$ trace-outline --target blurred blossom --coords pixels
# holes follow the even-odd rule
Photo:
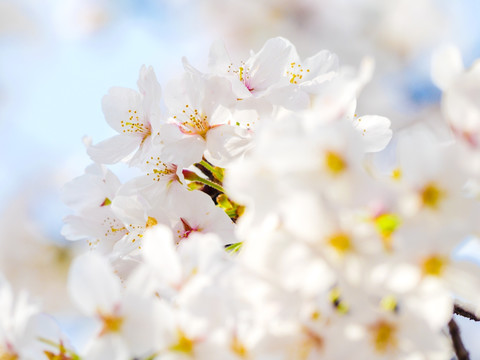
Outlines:
[[[111,1],[107,0],[66,0],[59,2],[57,6],[53,9],[53,18],[56,29],[61,37],[70,38],[79,38],[92,35],[106,26],[112,20],[115,15],[115,9]]]
[[[0,136],[0,270],[15,290],[25,289],[42,302],[42,308],[50,312],[67,313],[73,311],[65,288],[70,261],[77,252],[85,250],[86,242],[78,245],[66,241],[60,236],[61,220],[68,212],[60,201],[60,187],[68,180],[78,176],[89,163],[82,136],[92,137],[86,143],[97,144],[115,133],[102,119],[102,98],[112,86],[134,88],[141,65],[153,65],[163,92],[177,85],[162,86],[182,71],[181,56],[186,56],[192,64],[183,62],[190,72],[205,71],[209,44],[220,39],[226,43],[225,58],[237,66],[228,78],[256,102],[259,88],[251,90],[239,70],[243,64],[235,59],[249,59],[248,51],[258,51],[268,38],[282,36],[292,41],[300,52],[289,60],[298,62],[325,48],[339,55],[340,65],[357,65],[367,56],[375,60],[375,70],[370,84],[361,83],[360,76],[340,82],[339,92],[352,85],[350,97],[337,106],[358,126],[360,120],[354,112],[387,116],[373,118],[374,122],[384,121],[380,150],[391,138],[390,124],[395,133],[384,153],[367,155],[372,164],[391,174],[392,162],[408,124],[419,122],[443,142],[452,140],[449,125],[438,122],[442,115],[465,131],[463,141],[475,139],[475,151],[480,130],[467,127],[466,116],[461,116],[465,99],[474,98],[465,111],[478,127],[478,65],[471,67],[472,60],[480,56],[480,1],[413,0],[36,0],[0,0],[0,124],[3,130]],[[310,169],[317,153],[307,152],[312,158],[296,152],[312,148],[319,152],[317,139],[311,138],[312,128],[276,130],[264,133],[262,158],[272,152],[264,164],[254,164],[247,171],[240,167],[238,179],[232,186],[241,196],[246,187],[259,188],[259,179],[266,184],[258,196],[269,196],[269,192],[276,191],[272,199],[288,194],[277,182],[272,189],[270,181],[277,171],[286,172],[293,169],[266,165],[276,164],[277,154],[272,149],[294,158],[290,163]],[[433,84],[430,74],[431,55],[443,43],[453,43],[465,65],[449,82],[442,78],[448,69],[437,60],[439,81],[444,94]],[[280,209],[290,216],[296,209],[307,205],[320,214],[323,208],[303,198],[293,200],[288,198]],[[312,261],[304,244],[291,244],[297,257],[290,260],[303,272],[302,264]],[[222,111],[220,119],[240,123],[252,115],[246,110],[232,115]],[[480,162],[467,145],[464,154],[474,174],[480,173]],[[198,230],[182,215],[177,225],[187,235]],[[135,230],[139,233],[161,218],[141,217]],[[252,213],[247,212],[241,224],[245,233],[255,230]],[[268,91],[265,97],[270,102],[275,94],[275,106],[287,104],[281,92]],[[260,257],[273,255],[258,244],[246,249]],[[133,171],[115,164],[114,168],[121,182]],[[344,195],[343,181],[327,181],[336,194]],[[264,67],[270,72],[281,55],[269,55]],[[175,95],[192,90],[192,98],[197,95],[197,88],[187,82],[187,90],[178,85]],[[191,135],[198,130],[185,120],[182,136]],[[350,154],[339,145],[337,153],[347,159],[357,156],[360,151]],[[249,122],[238,138],[247,141],[252,127]],[[301,146],[290,152],[290,144],[296,135]],[[326,96],[315,106],[332,105],[330,97]],[[217,158],[211,154],[222,147],[216,143],[209,151],[213,164]],[[259,100],[254,111],[260,114],[266,109]],[[206,131],[194,134],[200,142],[206,139]],[[261,199],[266,209],[272,206],[271,198]],[[310,283],[298,284],[308,296]],[[182,170],[174,168],[174,178],[182,177]],[[364,86],[362,98],[352,95]],[[167,96],[166,107],[172,107],[172,96]],[[285,225],[297,229],[297,221]],[[133,204],[129,193],[122,197]],[[324,290],[332,285],[325,278]],[[290,274],[290,266],[280,270]],[[211,134],[214,127],[205,122]],[[230,99],[235,103],[241,96]],[[292,255],[285,251],[286,260]],[[221,132],[221,139],[229,135]],[[177,149],[185,149],[183,142]],[[265,210],[258,205],[257,212]]]
[[[31,13],[28,10],[21,2],[14,2],[7,0],[2,0],[0,3],[0,37],[4,36],[21,35],[32,35],[37,29],[37,25],[34,20]]]

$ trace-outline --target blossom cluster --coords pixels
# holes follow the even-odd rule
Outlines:
[[[75,213],[66,217],[62,235],[71,240],[86,240],[91,248],[72,263],[67,288],[78,309],[95,323],[85,348],[75,349],[54,322],[22,296],[15,302],[7,283],[0,283],[0,359],[115,359],[119,360],[206,359],[451,359],[455,349],[446,331],[456,302],[467,304],[474,314],[480,301],[480,269],[475,263],[458,260],[453,253],[463,241],[477,232],[479,181],[480,106],[474,99],[480,88],[477,64],[466,71],[456,48],[441,48],[433,62],[432,78],[444,92],[442,125],[452,130],[447,141],[420,124],[406,128],[393,137],[390,119],[376,115],[361,115],[356,112],[356,99],[373,74],[373,60],[366,58],[358,70],[340,66],[336,55],[326,50],[301,60],[293,44],[283,38],[272,38],[242,61],[233,61],[221,42],[211,47],[207,73],[196,69],[184,58],[184,75],[161,89],[152,68],[141,67],[137,90],[113,87],[101,101],[105,119],[118,134],[97,144],[86,140],[87,151],[93,162],[80,177],[65,185],[64,200]],[[142,174],[124,183],[106,166],[123,161]]]

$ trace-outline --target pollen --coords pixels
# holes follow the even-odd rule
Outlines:
[[[327,243],[332,247],[339,253],[344,254],[352,250],[353,246],[350,238],[347,234],[343,233],[338,233],[328,238],[328,239]]]
[[[179,181],[178,177],[176,174],[177,166],[173,164],[168,165],[159,159],[161,157],[155,157],[151,156],[149,160],[146,161],[146,165],[152,168],[151,172],[147,173],[147,176],[153,177],[153,181],[159,182],[166,177],[172,181],[177,180]]]
[[[331,151],[327,151],[325,155],[325,163],[328,171],[334,175],[338,175],[345,171],[347,167],[347,163],[346,162],[338,153]]]
[[[421,201],[424,206],[434,210],[438,209],[440,204],[445,197],[446,194],[445,191],[438,187],[435,183],[431,182],[426,185],[420,192]]]
[[[151,127],[150,123],[144,123],[138,114],[136,110],[128,110],[128,120],[124,121],[121,121],[122,132],[124,133],[143,134],[142,142],[151,134]]]
[[[391,178],[394,180],[398,180],[397,181],[401,179],[402,175],[401,169],[397,168],[393,170],[391,174]]]
[[[422,271],[424,275],[439,277],[444,273],[445,268],[448,263],[448,262],[447,258],[439,255],[433,255],[426,258],[422,261]]]
[[[152,227],[158,224],[158,221],[153,217],[148,216],[147,221],[145,227],[148,228]]]
[[[297,82],[302,80],[305,73],[306,72],[310,72],[310,69],[303,69],[303,66],[300,64],[295,63],[297,62],[292,62],[289,69],[286,73],[288,78],[290,78],[289,82],[292,84],[297,84],[299,83]]]
[[[370,326],[369,328],[371,335],[372,342],[375,349],[378,353],[383,354],[396,348],[398,343],[397,336],[397,330],[394,324],[383,320],[381,320],[376,323]]]

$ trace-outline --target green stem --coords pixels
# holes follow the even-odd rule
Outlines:
[[[221,185],[199,176],[199,175],[192,171],[187,170],[183,170],[183,174],[186,180],[199,182],[210,187],[215,189],[223,193],[225,193],[225,191]]]
[[[199,164],[201,165],[211,172],[214,177],[221,182],[223,181],[223,175],[222,171],[219,171],[219,169],[213,166],[208,162],[206,160],[202,160]]]

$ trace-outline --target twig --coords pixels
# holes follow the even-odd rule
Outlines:
[[[461,338],[460,331],[460,330],[454,319],[452,318],[448,324],[449,330],[450,335],[453,343],[453,347],[457,358],[459,360],[470,360],[469,354],[464,345]]]
[[[473,313],[467,310],[463,307],[457,304],[455,304],[454,307],[454,314],[467,318],[470,320],[477,321],[477,322],[480,321],[480,318],[479,318]]]

